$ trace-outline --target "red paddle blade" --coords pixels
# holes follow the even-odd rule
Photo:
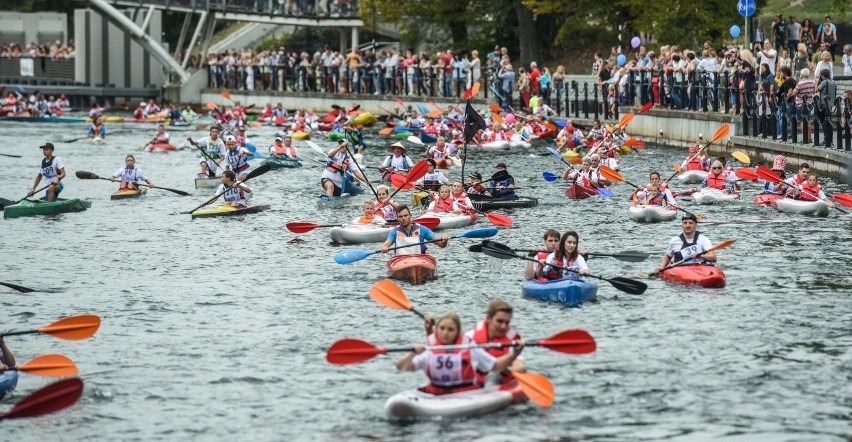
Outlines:
[[[35,417],[59,411],[76,403],[82,394],[83,388],[83,382],[78,378],[70,378],[53,383],[34,392],[19,402],[7,413],[0,415],[0,419]]]
[[[413,167],[409,172],[407,177],[409,182],[413,182],[423,177],[428,171],[429,163],[425,160],[421,160],[413,166]]]
[[[513,226],[513,221],[510,217],[503,215],[492,213],[485,213],[486,218],[493,224],[498,227],[505,227],[507,228]]]
[[[846,194],[837,194],[831,196],[832,198],[841,204],[848,207],[852,207],[852,195]]]
[[[440,223],[440,219],[433,217],[427,217],[423,218],[418,218],[415,222],[432,230],[436,229]]]
[[[465,100],[467,100],[471,97],[472,91],[471,89],[467,89],[463,95],[462,98],[463,102]]]
[[[582,158],[578,157],[573,157],[568,160],[568,162],[571,164],[581,164],[582,162]]]
[[[596,351],[596,343],[593,337],[587,331],[581,330],[566,330],[543,340],[539,340],[536,344],[558,352],[569,354],[587,354]]]
[[[411,183],[407,176],[404,176],[400,174],[392,174],[391,177],[391,182],[393,186],[398,189],[410,189],[414,187]]]
[[[769,182],[780,183],[784,181],[778,176],[776,172],[773,171],[767,167],[762,165],[757,167],[757,174],[759,178]]]
[[[640,108],[637,113],[641,114],[642,113],[646,112],[652,108],[654,104],[653,101],[651,101],[647,103]]]
[[[521,373],[513,371],[512,374],[518,381],[525,395],[533,402],[545,408],[549,408],[552,404],[554,400],[555,391],[553,385],[549,379],[541,374],[529,372],[525,373]]]
[[[45,334],[49,334],[55,337],[67,340],[79,340],[88,338],[94,335],[100,327],[101,319],[96,315],[79,315],[72,317],[66,318],[44,327],[38,329],[39,333]]]
[[[68,358],[59,354],[51,354],[38,357],[21,366],[15,367],[18,371],[27,373],[33,375],[54,377],[75,376],[78,372],[76,365]]]
[[[387,353],[387,349],[375,346],[365,341],[357,339],[345,338],[334,343],[329,349],[327,353],[327,361],[332,364],[339,365],[345,365],[354,364],[366,361],[378,355]]]
[[[755,170],[748,168],[741,168],[736,170],[735,175],[739,178],[746,180],[753,181],[758,179],[758,174]]]
[[[319,227],[320,225],[316,223],[306,222],[291,222],[286,224],[286,228],[290,231],[294,233],[306,233],[311,231]]]
[[[401,99],[397,97],[397,98],[394,99],[396,103],[398,103],[404,110],[406,106],[404,103]]]
[[[400,287],[390,279],[383,279],[372,286],[369,292],[371,298],[380,304],[393,309],[400,310],[412,310],[413,307]]]

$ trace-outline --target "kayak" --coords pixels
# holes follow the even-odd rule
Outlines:
[[[436,212],[427,212],[417,218],[437,218],[441,221],[438,226],[433,230],[451,229],[464,227],[475,224],[477,219],[477,214],[474,212],[469,214],[465,213],[457,214],[446,212],[434,213]]]
[[[421,284],[429,280],[437,279],[436,272],[437,264],[435,258],[427,254],[406,254],[404,255],[397,255],[389,259],[387,263],[387,273],[390,278],[409,282],[413,284]]]
[[[419,135],[419,139],[424,143],[431,144],[431,143],[435,143],[437,141],[437,137],[433,135],[427,134],[426,133],[421,131]]]
[[[105,139],[103,137],[99,136],[95,136],[91,138],[92,143],[94,144],[101,145],[105,143]]]
[[[565,304],[569,306],[577,306],[582,302],[596,299],[597,285],[578,278],[570,278],[541,282],[534,279],[524,281],[521,287],[523,295],[537,299]]]
[[[704,188],[692,194],[693,201],[698,204],[704,204],[702,205],[739,201],[740,195],[739,193],[727,193],[718,189],[708,188]]]
[[[168,143],[156,143],[148,145],[147,150],[151,152],[160,151],[176,151],[177,147]]]
[[[510,141],[509,143],[509,147],[512,148],[530,148],[531,144],[527,142],[522,140],[517,140],[519,141]]]
[[[102,115],[99,119],[101,123],[123,123],[125,117],[117,116],[108,116]],[[90,117],[86,117],[86,122],[90,122],[94,120]]]
[[[398,126],[394,126],[394,132],[412,132],[419,131],[421,127],[417,126],[404,126],[396,125]]]
[[[428,207],[429,203],[430,203],[431,193],[424,191],[417,191],[412,196],[412,200],[413,206],[418,207]]]
[[[355,126],[360,125],[367,126],[371,126],[376,124],[378,120],[377,116],[371,112],[365,112],[356,116],[350,120],[349,124]]]
[[[145,195],[147,192],[147,188],[142,187],[137,189],[121,188],[115,192],[111,194],[111,199],[113,200],[139,197]]]
[[[222,183],[220,177],[203,177],[199,176],[195,178],[195,188],[202,188],[215,187]]]
[[[191,213],[192,219],[205,217],[228,216],[232,216],[241,215],[260,212],[270,208],[270,205],[250,205],[243,207],[234,207],[229,204],[223,204],[217,207],[206,209],[198,209]]]
[[[385,241],[388,235],[389,227],[373,224],[347,223],[343,225],[331,228],[330,233],[330,237],[331,241],[340,244],[350,244],[377,243]]]
[[[398,140],[405,140],[411,136],[413,136],[416,134],[413,132],[396,132],[394,136]]]
[[[783,195],[774,194],[770,193],[762,193],[755,196],[754,201],[754,205],[769,205],[775,208],[776,204],[776,201],[783,198]]]
[[[688,265],[676,266],[666,270],[661,273],[661,278],[665,280],[687,284],[696,284],[710,288],[720,288],[724,287],[726,282],[724,272],[719,268],[712,265],[702,264],[694,264]]]
[[[585,199],[597,194],[597,190],[593,188],[587,188],[574,183],[565,190],[565,196],[571,199]]]
[[[300,131],[290,132],[289,136],[296,140],[309,140],[311,136],[310,135],[309,133]]]
[[[649,223],[669,221],[674,220],[677,214],[677,210],[673,210],[663,206],[649,205],[639,205],[635,206],[631,206],[628,210],[628,214],[631,219],[635,221]]]
[[[827,217],[830,213],[828,204],[822,200],[810,201],[797,200],[789,198],[782,198],[775,201],[776,208],[782,212],[809,215],[821,217]]]
[[[329,132],[327,136],[329,140],[334,141],[342,140],[345,139],[346,134],[344,133],[346,132]]]
[[[157,123],[157,124],[165,122],[165,118],[133,118],[129,117],[123,119],[123,123]]]
[[[58,116],[44,117],[16,116],[7,116],[0,118],[0,121],[19,122],[44,123],[84,123],[87,121],[83,118],[63,117]]]
[[[277,157],[269,157],[262,162],[262,165],[267,164],[269,165],[271,169],[291,168],[295,168],[302,167],[302,162],[298,159],[289,159],[285,157],[281,158]]]
[[[512,404],[525,402],[527,398],[523,393],[517,381],[511,381],[506,383],[468,391],[443,395],[436,395],[424,392],[420,389],[407,390],[396,394],[388,399],[385,404],[385,411],[389,417],[399,419],[424,417],[458,418],[485,414],[505,408]]]
[[[706,178],[709,172],[701,170],[688,170],[683,172],[678,175],[678,179],[681,183],[688,184],[697,184],[703,182]]]
[[[538,199],[526,197],[492,197],[485,195],[468,195],[475,209],[482,211],[489,211],[497,209],[527,208],[538,206]]]
[[[509,142],[504,140],[498,140],[500,141],[495,141],[487,143],[481,145],[482,149],[490,151],[509,150],[510,148]]]
[[[566,159],[575,158],[581,158],[584,154],[578,151],[569,149],[562,153],[562,157]]]
[[[8,219],[28,216],[49,215],[62,213],[77,212],[83,211],[91,207],[91,201],[78,199],[66,199],[58,198],[53,202],[47,202],[43,200],[33,200],[25,199],[18,203],[13,205],[6,206],[4,210],[4,218]]]
[[[18,370],[8,370],[0,373],[0,400],[9,392],[15,389],[18,379]]]

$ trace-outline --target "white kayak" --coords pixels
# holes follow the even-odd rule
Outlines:
[[[517,140],[519,141],[510,141],[509,143],[509,147],[512,148],[530,148],[531,144],[528,142],[521,140]]]
[[[389,231],[388,227],[372,224],[348,223],[341,226],[331,228],[330,233],[331,241],[342,244],[380,243],[386,240]]]
[[[738,201],[740,198],[740,194],[736,193],[727,193],[721,190],[709,188],[704,188],[692,194],[693,201],[698,204],[705,204],[703,205]]]
[[[638,222],[643,222],[650,223],[670,221],[675,219],[677,215],[677,209],[673,210],[663,206],[651,205],[638,205],[636,206],[631,206],[628,210],[628,214],[631,219]]]
[[[512,404],[526,401],[527,399],[516,382],[474,390],[444,395],[435,395],[414,389],[401,392],[389,398],[385,404],[385,410],[388,416],[397,419],[406,418],[429,417],[455,418],[472,416],[484,414],[502,409]]]
[[[830,213],[828,204],[822,200],[810,201],[797,200],[789,198],[782,198],[775,201],[775,204],[778,210],[788,213],[792,213],[810,215],[821,217],[827,217]]]
[[[688,184],[698,184],[704,181],[708,175],[708,171],[696,170],[688,170],[683,172],[678,175],[678,179],[681,183]]]
[[[475,224],[477,217],[476,213],[465,214],[467,213],[456,214],[445,212],[438,213],[432,212],[426,212],[418,218],[437,218],[441,221],[438,226],[433,230],[451,229],[464,227]]]
[[[104,138],[99,136],[96,136],[91,139],[93,144],[98,144],[98,145],[106,143]]]
[[[482,144],[482,149],[490,151],[505,150],[509,150],[510,148],[509,142],[504,140],[499,140],[491,142]]]

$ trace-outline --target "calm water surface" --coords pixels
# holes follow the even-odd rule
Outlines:
[[[253,181],[254,202],[272,204],[270,211],[238,219],[191,220],[174,212],[190,210],[212,194],[212,189],[191,189],[199,158],[192,150],[153,154],[140,150],[153,133],[154,126],[110,125],[131,132],[113,136],[105,146],[60,141],[83,134],[82,126],[34,125],[24,128],[1,123],[0,134],[8,140],[1,152],[23,154],[23,159],[0,158],[0,197],[22,198],[37,172],[43,142],[53,141],[69,175],[64,196],[92,199],[92,209],[82,213],[0,221],[2,280],[41,289],[28,295],[1,289],[2,329],[39,327],[71,314],[94,313],[104,318],[99,334],[87,341],[64,341],[43,336],[21,336],[7,341],[21,363],[45,353],[63,353],[76,361],[87,387],[77,406],[48,418],[3,422],[4,439],[13,440],[407,440],[700,440],[755,441],[850,440],[852,436],[852,272],[849,265],[850,219],[834,211],[826,220],[794,216],[750,204],[757,187],[747,188],[744,203],[723,207],[682,205],[710,219],[698,226],[714,243],[736,238],[736,245],[717,254],[729,280],[725,289],[697,289],[651,280],[644,296],[627,296],[602,281],[597,302],[573,309],[521,297],[522,260],[498,261],[466,251],[472,240],[453,240],[446,249],[431,248],[440,261],[440,279],[420,287],[402,285],[417,309],[436,314],[459,311],[466,328],[483,318],[487,303],[499,297],[516,306],[514,324],[527,339],[542,338],[567,328],[585,328],[597,339],[598,351],[591,355],[571,356],[536,348],[526,351],[529,368],[547,375],[556,386],[556,401],[549,411],[523,404],[483,418],[402,425],[387,421],[382,406],[391,394],[424,383],[423,373],[396,373],[392,358],[384,356],[359,365],[340,367],[327,365],[324,350],[339,337],[358,337],[379,345],[396,346],[423,341],[421,322],[415,315],[382,307],[368,298],[369,287],[385,275],[384,257],[375,255],[348,267],[335,264],[330,257],[343,248],[330,245],[325,228],[297,237],[283,227],[289,221],[339,223],[359,215],[356,204],[337,211],[316,209],[320,166],[271,172]],[[573,201],[563,198],[564,185],[542,181],[541,171],[561,172],[562,166],[552,156],[532,156],[526,151],[500,155],[473,153],[465,170],[491,174],[497,161],[507,161],[524,194],[541,198],[540,207],[509,212],[516,224],[494,238],[515,247],[536,247],[545,228],[578,230],[582,247],[593,252],[648,251],[656,256],[639,265],[599,257],[589,261],[594,274],[631,277],[654,268],[670,237],[679,233],[679,222],[643,226],[627,219],[627,185],[615,186],[616,199]],[[158,184],[194,192],[189,198],[154,189],[141,200],[109,201],[114,183],[77,180],[72,174],[80,169],[106,176],[122,166],[125,153],[135,153],[138,166]],[[686,150],[650,147],[644,157],[632,155],[622,161],[628,179],[639,184],[655,169],[669,175]],[[3,401],[2,410],[50,380],[22,375],[17,390]],[[384,154],[375,138],[365,161],[375,166]],[[272,129],[253,129],[259,148],[272,140]],[[847,187],[827,181],[831,193],[848,192]],[[174,140],[205,133],[171,131]]]

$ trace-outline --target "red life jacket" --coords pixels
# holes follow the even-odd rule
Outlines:
[[[443,212],[453,212],[453,205],[454,199],[450,196],[444,199],[437,197],[433,198],[434,204],[434,212],[438,213]]]
[[[650,200],[650,205],[654,205],[661,206],[666,202],[666,196],[664,192],[661,192],[655,197]]]
[[[430,350],[432,354],[426,369],[426,373],[430,380],[430,384],[423,388],[425,392],[437,395],[449,394],[463,391],[474,390],[480,388],[479,379],[472,366],[470,349],[459,349],[457,350]],[[434,333],[427,337],[427,345],[433,346],[442,344]],[[461,345],[465,343],[464,336],[460,334],[454,345]],[[447,374],[457,378],[447,381],[441,379]]]
[[[804,182],[806,183],[801,184],[803,191],[799,193],[798,199],[806,201],[817,201],[819,198],[819,194],[821,190],[821,186],[818,184],[811,186],[808,182]]]
[[[553,268],[544,275],[548,280],[557,280],[563,278],[562,270]],[[563,257],[556,255],[557,260],[556,265],[562,267],[569,268],[576,260],[576,258],[566,259]],[[577,275],[574,273],[569,271],[573,275]]]
[[[698,171],[704,170],[703,165],[703,161],[700,156],[696,154],[696,155],[689,159],[687,163],[686,170],[700,170]]]
[[[726,179],[727,177],[725,173],[716,174],[710,173],[707,177],[707,188],[712,188],[722,190],[726,189]]]

